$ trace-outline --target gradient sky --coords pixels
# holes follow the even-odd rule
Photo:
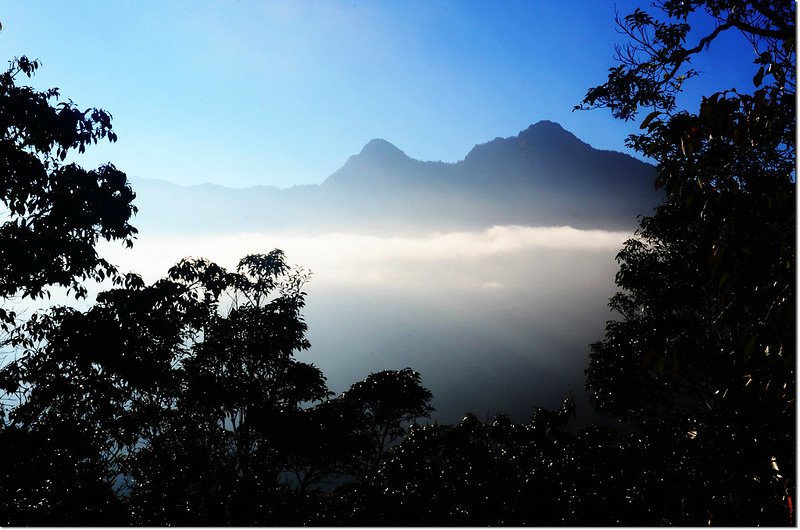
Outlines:
[[[202,1],[4,1],[1,12],[0,55],[6,59],[25,54],[44,63],[32,84],[40,88],[55,86],[81,107],[97,106],[112,112],[119,143],[94,148],[79,161],[88,167],[110,160],[131,176],[159,178],[186,185],[207,182],[239,187],[254,185],[286,186],[321,182],[373,137],[385,138],[416,159],[454,162],[464,157],[472,145],[515,134],[542,119],[554,120],[597,148],[624,150],[624,138],[637,124],[614,121],[607,111],[571,112],[589,87],[601,83],[613,61],[613,45],[624,41],[613,26],[615,7],[624,14],[647,2],[585,0],[568,2],[537,0],[493,2],[473,1]],[[701,93],[750,84],[752,65],[730,64],[731,48],[747,44],[728,39],[718,43],[694,66],[709,72],[691,87]]]

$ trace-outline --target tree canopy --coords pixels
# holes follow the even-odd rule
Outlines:
[[[642,218],[639,230],[618,255],[617,284],[621,289],[609,304],[623,319],[608,323],[605,339],[593,345],[586,383],[599,410],[622,417],[641,428],[695,441],[697,459],[707,458],[711,447],[719,463],[715,473],[708,463],[703,478],[707,487],[709,521],[737,514],[736,522],[750,524],[787,522],[791,519],[795,480],[795,360],[796,90],[795,8],[793,2],[744,2],[739,0],[715,2],[666,1],[658,4],[664,21],[639,9],[617,22],[631,43],[618,49],[619,66],[612,68],[606,83],[588,91],[583,108],[608,107],[617,118],[631,119],[642,111],[648,112],[639,126],[643,132],[629,137],[629,145],[657,162],[657,185],[667,190],[666,200],[652,215]],[[710,47],[723,31],[739,31],[755,48],[752,87],[737,87],[705,96],[694,111],[677,107],[676,96],[688,80],[700,73],[691,68],[692,57]],[[712,32],[698,37],[688,21],[701,14],[715,21]],[[742,508],[743,503],[759,507],[763,516]]]
[[[98,255],[94,247],[99,239],[120,240],[130,246],[137,231],[128,222],[137,209],[131,204],[135,196],[128,184],[125,174],[109,164],[93,170],[86,170],[74,163],[64,164],[64,160],[73,151],[84,152],[87,146],[102,140],[116,141],[109,113],[94,107],[81,111],[73,102],[59,101],[59,92],[56,88],[41,92],[15,82],[21,76],[31,77],[39,66],[39,62],[23,57],[13,60],[8,69],[0,75],[0,195],[2,219],[0,227],[0,297],[18,296],[41,297],[52,284],[67,287],[81,297],[87,293],[81,280],[116,277],[116,268]],[[0,308],[0,321],[7,325],[13,315]]]

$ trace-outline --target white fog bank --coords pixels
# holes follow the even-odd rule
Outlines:
[[[233,269],[241,256],[282,248],[289,262],[312,272],[305,313],[312,349],[299,355],[302,360],[318,365],[326,375],[331,389],[338,393],[372,372],[409,366],[421,372],[424,384],[433,391],[437,419],[445,422],[456,421],[468,410],[482,418],[502,410],[521,421],[537,406],[555,407],[571,390],[585,419],[590,408],[582,387],[590,342],[601,339],[605,322],[612,317],[607,307],[617,266],[614,257],[631,233],[554,227],[497,226],[481,231],[430,232],[414,236],[382,236],[337,232],[313,236],[288,233],[247,233],[201,236],[142,235],[131,250],[103,244],[102,254],[123,269],[141,273],[147,282],[157,280],[178,260],[186,256],[203,257]]]
[[[112,262],[120,264],[123,269],[138,272],[148,281],[158,279],[178,260],[186,256],[203,257],[232,268],[242,256],[252,253],[265,253],[275,248],[284,250],[289,262],[314,273],[314,284],[390,284],[400,279],[409,280],[418,273],[424,273],[427,283],[432,276],[446,283],[453,283],[453,270],[461,270],[466,265],[478,265],[483,261],[532,253],[554,255],[576,253],[616,253],[631,233],[596,230],[581,230],[570,227],[495,226],[482,231],[433,232],[413,237],[383,236],[338,232],[309,236],[286,233],[242,233],[219,235],[143,235],[136,242],[133,249],[126,249],[114,244],[100,244],[101,253]],[[503,278],[493,278],[476,284],[491,288],[504,286]],[[478,281],[477,276],[463,279]],[[489,278],[492,271],[484,271]]]

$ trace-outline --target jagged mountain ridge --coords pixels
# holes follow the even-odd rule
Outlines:
[[[141,214],[137,222],[141,228],[174,231],[232,231],[298,228],[313,230],[348,229],[371,230],[481,228],[498,224],[567,225],[582,228],[628,229],[635,227],[637,215],[650,212],[661,196],[653,189],[654,167],[619,152],[596,150],[554,122],[540,121],[513,137],[496,139],[476,146],[461,161],[454,163],[418,161],[384,139],[373,139],[321,184],[280,189],[268,186],[239,189],[208,185],[184,187],[147,179],[134,180]]]

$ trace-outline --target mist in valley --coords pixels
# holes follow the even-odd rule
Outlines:
[[[106,245],[102,253],[125,270],[138,271],[149,283],[165,275],[169,267],[185,256],[203,257],[233,270],[242,256],[282,248],[289,262],[312,273],[304,289],[308,293],[305,313],[311,349],[298,355],[300,359],[322,368],[331,390],[338,394],[373,372],[409,366],[422,373],[423,383],[434,392],[435,420],[457,422],[467,410],[481,417],[502,411],[519,420],[525,420],[536,406],[556,407],[571,390],[578,405],[580,421],[592,418],[582,386],[589,344],[601,337],[605,321],[612,316],[605,304],[614,291],[615,255],[630,232],[574,229],[569,227],[496,226],[480,231],[420,232],[415,236],[395,236],[338,232],[308,236],[277,232],[208,235],[142,234],[132,250]]]
[[[319,186],[235,189],[216,185],[181,187],[165,181],[136,179],[139,237],[132,250],[105,244],[103,254],[111,261],[151,282],[165,275],[170,266],[185,257],[203,257],[232,270],[243,256],[282,248],[290,264],[308,272],[306,318],[311,349],[298,357],[321,368],[331,390],[338,394],[376,371],[409,367],[421,372],[423,383],[433,392],[436,421],[455,423],[468,411],[483,419],[502,411],[516,420],[526,420],[536,407],[554,408],[571,393],[578,407],[578,421],[597,421],[583,389],[589,344],[602,337],[605,322],[613,317],[606,305],[614,291],[615,255],[634,230],[637,214],[654,206],[659,197],[652,188],[652,167],[619,153],[595,150],[553,122],[539,122],[516,136],[477,145],[457,164],[416,161],[385,140],[373,140]]]
[[[578,422],[604,421],[594,413],[583,388],[590,344],[603,336],[605,322],[613,317],[606,304],[615,291],[616,255],[637,222],[633,211],[644,211],[658,199],[648,183],[651,167],[618,153],[597,151],[548,121],[512,137],[477,146],[467,158],[483,160],[474,170],[457,172],[469,165],[420,162],[409,158],[386,141],[371,142],[320,186],[236,189],[219,186],[178,186],[166,181],[135,179],[138,237],[132,249],[101,241],[98,252],[122,271],[139,273],[148,284],[165,276],[170,267],[185,257],[205,258],[233,270],[241,257],[280,248],[296,271],[309,272],[305,314],[311,349],[297,354],[299,360],[317,365],[325,374],[329,388],[338,394],[377,371],[410,367],[422,374],[422,383],[433,392],[434,421],[457,423],[467,411],[486,419],[501,411],[522,422],[538,407],[555,408],[571,393],[578,408]],[[50,300],[16,307],[30,314],[36,308],[59,302],[86,309],[98,291],[111,285],[93,285],[88,300],[74,301],[57,289]],[[632,182],[630,194],[570,195],[580,180],[589,188],[621,187],[626,179]],[[574,216],[550,203],[546,209],[536,206],[555,196],[572,199]],[[598,164],[564,156],[571,150]],[[616,183],[607,183],[612,172]]]

